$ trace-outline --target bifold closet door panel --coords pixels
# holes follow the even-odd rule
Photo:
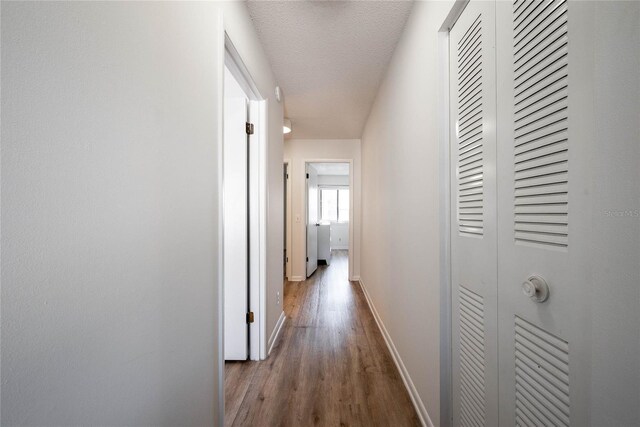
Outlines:
[[[615,213],[638,208],[640,197],[638,182],[639,148],[639,66],[638,6],[632,2],[570,2],[566,0],[519,0],[515,2],[497,2],[497,123],[499,360],[500,425],[558,425],[562,426],[639,425],[640,393],[640,309],[640,219]],[[549,291],[545,301],[545,284]]]
[[[496,236],[495,126],[496,112],[495,107],[496,85],[495,62],[495,6],[494,2],[470,1],[450,33],[450,94],[451,140],[450,149],[451,191],[452,305],[452,345],[453,403],[454,425],[497,425],[497,375],[497,281]]]

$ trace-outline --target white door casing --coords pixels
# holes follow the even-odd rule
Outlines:
[[[245,126],[247,119],[247,98],[225,98],[224,103],[225,126],[224,131],[224,169],[223,173],[224,203],[224,305],[225,317],[224,322],[225,360],[246,360],[248,355],[248,327],[246,319],[248,307],[248,213],[247,136]]]
[[[306,276],[310,277],[317,268],[317,249],[318,211],[318,179],[316,170],[311,164],[306,164],[306,192],[307,196],[306,241],[306,250],[307,254],[306,263]]]

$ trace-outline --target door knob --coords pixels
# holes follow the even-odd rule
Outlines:
[[[549,296],[549,289],[548,285],[544,279],[540,276],[532,275],[526,281],[522,283],[522,290],[525,295],[535,302],[541,303],[547,300]]]

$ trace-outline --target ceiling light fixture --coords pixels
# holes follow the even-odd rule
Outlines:
[[[283,124],[283,133],[286,134],[291,133],[292,129],[292,124],[290,119],[286,118],[285,117]]]

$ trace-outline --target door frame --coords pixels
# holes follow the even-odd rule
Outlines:
[[[304,210],[305,214],[304,219],[305,251],[305,258],[306,260],[304,270],[304,280],[309,279],[308,271],[309,241],[309,222],[308,215],[309,211],[308,207],[309,203],[309,177],[307,176],[308,172],[308,165],[313,163],[305,162],[304,167],[305,178],[304,183],[304,195],[305,193],[304,202]],[[316,270],[317,268],[317,251],[316,249]],[[318,205],[318,217],[320,214],[320,208]],[[317,237],[316,242],[317,244]]]
[[[292,269],[291,254],[292,243],[291,216],[292,200],[291,177],[288,177],[285,184],[286,188],[285,227],[286,236],[285,241],[285,247],[287,259],[285,272],[287,280],[291,280]],[[292,167],[292,163],[291,159],[284,159],[283,165],[286,165],[287,175],[291,174]]]
[[[349,205],[350,209],[349,216],[349,234],[348,257],[348,278],[350,281],[357,280],[354,275],[355,268],[354,261],[354,227],[354,159],[303,159],[302,177],[304,181],[304,211],[305,226],[308,216],[308,197],[306,179],[306,168],[307,164],[320,163],[349,163]],[[305,231],[305,257],[302,259],[306,259],[307,251],[307,245],[306,228]],[[306,273],[306,262],[305,264],[305,275]]]
[[[451,271],[452,267],[451,248],[451,198],[452,192],[450,174],[450,150],[451,146],[450,123],[450,93],[449,89],[450,81],[449,76],[450,52],[449,48],[450,32],[470,0],[456,0],[438,31],[438,79],[440,83],[438,96],[439,114],[438,120],[439,126],[438,136],[439,154],[439,180],[440,184],[439,209],[439,225],[442,232],[440,236],[440,381],[440,418],[442,427],[448,427],[452,425],[453,417],[452,401],[453,397],[452,370],[452,294]]]
[[[249,145],[248,155],[252,162],[249,172],[249,249],[250,253],[249,262],[249,311],[253,311],[255,322],[249,325],[249,360],[262,360],[266,358],[266,233],[267,227],[266,220],[267,214],[266,210],[267,172],[267,101],[259,92],[256,85],[227,32],[225,30],[224,51],[224,64],[241,86],[249,100],[249,115],[255,130],[253,143]],[[218,332],[222,335],[221,359],[224,363],[224,322]],[[221,316],[224,321],[224,284],[222,280]],[[224,241],[223,222],[225,218],[221,216],[220,232],[222,245]],[[221,179],[219,190],[222,194],[224,184]],[[224,365],[221,371],[224,385]],[[225,163],[221,162],[222,175]],[[224,107],[222,107],[222,117],[224,117]],[[221,253],[222,262],[225,254]],[[223,261],[220,268],[224,269]]]

